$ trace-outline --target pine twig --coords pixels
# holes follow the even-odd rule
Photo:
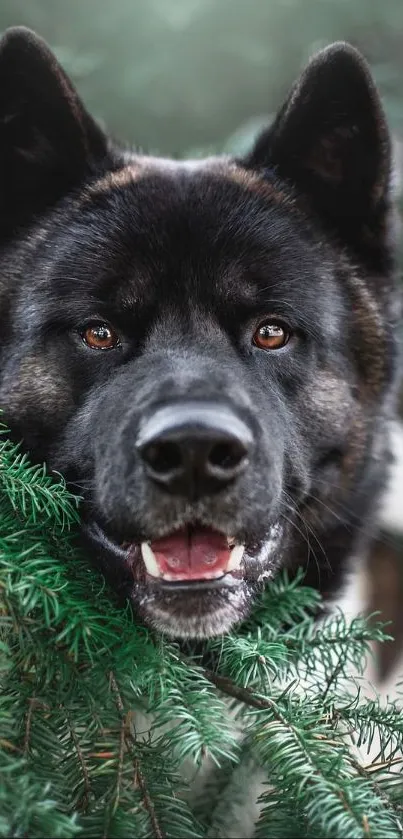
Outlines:
[[[36,697],[30,697],[28,705],[25,728],[25,732],[23,750],[24,757],[27,757],[29,750],[29,745],[31,729],[33,710],[36,703]]]
[[[125,713],[124,704],[114,675],[111,671],[110,676],[111,687],[115,697],[116,705],[121,716],[122,720],[122,730],[124,737],[125,744],[132,761],[134,770],[134,779],[140,789],[144,806],[149,816],[155,839],[165,839],[165,837],[158,820],[152,800],[148,790],[146,782],[141,770],[139,761],[133,752],[135,745],[135,741],[130,731],[127,726],[127,716]]]
[[[339,660],[336,666],[326,681],[326,687],[322,697],[323,704],[327,697],[331,688],[335,683],[342,672],[347,660],[346,651],[344,653]]]
[[[134,784],[137,784],[141,792],[144,804],[149,815],[153,828],[155,839],[165,839],[164,835],[158,822],[153,804],[143,775],[141,771],[139,759],[135,758],[132,758],[134,771]]]
[[[47,706],[35,697],[30,697],[28,704],[25,727],[24,742],[22,751],[25,758],[28,756],[29,751],[31,728],[32,724],[32,720],[34,709],[40,707],[43,709],[47,707]]]
[[[388,808],[390,803],[387,795],[382,789],[375,779],[369,778],[370,774],[370,772],[363,766],[351,755],[351,764],[359,776],[365,778],[366,780],[370,779],[373,788],[379,797]],[[401,820],[397,817],[397,812],[395,812],[396,821],[400,831],[403,837],[403,824]]]
[[[77,756],[82,772],[84,784],[84,792],[79,804],[85,812],[85,811],[88,806],[91,793],[91,784],[88,771],[80,744],[79,740],[72,724],[68,713],[67,712],[66,717],[70,732],[73,741]]]
[[[119,754],[118,761],[118,769],[116,785],[116,791],[115,802],[113,808],[113,812],[115,812],[118,806],[120,797],[120,792],[123,770],[124,751],[125,741],[125,733],[126,723],[123,719],[121,723],[120,736]]]
[[[237,685],[230,679],[215,673],[208,669],[204,669],[203,672],[206,678],[220,690],[221,692],[230,696],[245,704],[260,710],[274,710],[275,706],[272,701],[251,691],[249,688],[244,688]]]

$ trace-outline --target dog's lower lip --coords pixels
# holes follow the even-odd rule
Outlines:
[[[219,578],[206,580],[178,581],[173,582],[164,580],[153,581],[150,577],[149,581],[151,584],[155,582],[159,589],[167,593],[172,594],[180,592],[207,592],[215,589],[230,588],[234,588],[241,583],[242,577],[241,573],[227,573]]]

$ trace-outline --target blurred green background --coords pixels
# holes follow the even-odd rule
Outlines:
[[[0,0],[0,30],[14,24],[24,24],[39,31],[52,46],[75,81],[87,105],[114,135],[149,151],[175,155],[200,154],[210,150],[243,150],[258,128],[276,109],[301,66],[315,49],[335,39],[347,39],[363,51],[370,61],[381,91],[395,137],[403,136],[403,0]]]

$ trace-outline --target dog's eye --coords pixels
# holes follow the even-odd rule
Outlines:
[[[285,346],[289,340],[291,332],[288,326],[279,320],[273,320],[275,319],[262,322],[255,331],[253,337],[253,342],[258,349],[269,350],[276,350]]]
[[[99,350],[110,350],[120,346],[120,340],[117,334],[107,323],[101,322],[95,322],[86,326],[86,328],[81,332],[82,338],[86,345],[92,349]]]

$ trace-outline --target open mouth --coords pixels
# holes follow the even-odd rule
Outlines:
[[[233,575],[239,573],[244,552],[244,545],[236,544],[222,534],[206,528],[185,528],[159,540],[141,543],[141,555],[148,575],[166,582],[193,582],[222,579],[228,573]]]
[[[245,546],[219,532],[209,528],[188,526],[155,540],[138,543],[125,542],[120,545],[110,539],[99,525],[94,521],[86,527],[87,534],[104,549],[115,554],[126,566],[130,566],[134,577],[149,582],[177,585],[182,586],[187,584],[229,582],[242,578],[242,563],[245,551]]]

